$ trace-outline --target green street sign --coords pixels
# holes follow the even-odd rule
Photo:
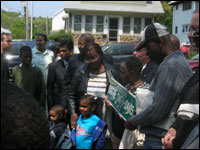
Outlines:
[[[136,102],[135,97],[132,93],[128,91],[119,83],[114,79],[112,78],[111,77],[110,84],[107,95],[109,98],[109,100],[113,106],[113,107],[117,112],[121,114],[124,120],[126,120],[130,118],[135,115],[136,115]]]

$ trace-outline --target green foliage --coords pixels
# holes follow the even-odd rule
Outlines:
[[[51,42],[52,41],[57,45],[59,45],[57,44],[63,40],[68,39],[69,39],[73,40],[73,36],[71,32],[66,33],[66,31],[65,30],[61,30],[58,32],[52,33],[52,34],[48,36],[48,38]]]
[[[21,15],[20,13],[12,12],[6,12],[2,10],[1,11],[1,26],[11,31],[13,39],[25,39],[25,24],[24,17],[21,18],[20,15]],[[46,34],[46,18],[39,17],[37,18],[33,18],[33,38],[34,40],[37,36],[37,34],[42,33]],[[48,30],[50,31],[52,28],[52,19],[48,19]],[[29,16],[29,36],[30,38],[31,24],[31,20]]]
[[[1,26],[4,28],[11,30],[12,26],[12,23],[17,20],[21,20],[23,19],[19,18],[20,13],[12,12],[7,12],[3,10],[1,10]]]
[[[25,26],[25,22],[22,20],[15,20],[12,24],[12,26],[10,30],[11,30],[12,34],[12,38],[15,39],[25,39],[25,32],[24,28]]]
[[[168,1],[161,1],[163,9],[164,9],[164,14],[160,15],[156,18],[156,21],[166,26],[169,32],[172,33],[172,29],[173,15],[173,6],[169,6],[167,2]]]
[[[192,50],[190,50],[190,56],[188,58],[190,59],[196,55],[198,53],[196,51]]]

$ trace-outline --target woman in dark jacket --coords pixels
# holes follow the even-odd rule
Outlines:
[[[80,97],[86,93],[98,97],[96,113],[98,117],[99,117],[107,123],[109,132],[111,133],[112,131],[112,108],[106,106],[105,103],[105,98],[109,85],[109,81],[112,77],[119,81],[120,77],[118,72],[117,72],[115,67],[109,64],[102,60],[103,53],[101,48],[98,44],[94,43],[90,45],[89,45],[87,53],[85,59],[86,64],[84,64],[78,68],[75,74],[71,83],[71,86],[68,92],[68,108],[71,114],[71,125],[73,129],[75,129],[78,117],[79,112],[78,111],[79,105],[78,107]],[[107,137],[111,136],[108,133]]]

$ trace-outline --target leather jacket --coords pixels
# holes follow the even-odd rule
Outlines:
[[[88,64],[84,64],[80,66],[75,73],[75,74],[72,80],[70,87],[67,92],[67,101],[68,109],[71,114],[76,113],[79,111],[79,101],[80,97],[84,95],[87,91],[87,87],[89,78],[89,69]],[[108,84],[107,82],[106,93],[107,93],[109,85],[109,81],[111,78],[112,77],[118,81],[120,82],[120,78],[119,73],[113,65],[106,63],[108,62],[103,61],[104,66],[105,66],[107,78]]]

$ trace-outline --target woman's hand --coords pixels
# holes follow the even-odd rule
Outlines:
[[[75,130],[76,128],[78,117],[79,116],[75,113],[71,115],[71,128]]]
[[[106,105],[110,107],[112,107],[112,105],[109,100],[108,97],[109,96],[106,96],[105,101]]]

